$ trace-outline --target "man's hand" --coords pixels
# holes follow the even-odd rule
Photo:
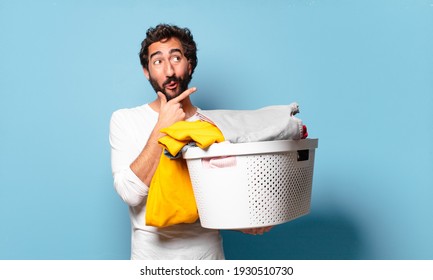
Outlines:
[[[249,229],[245,229],[239,230],[242,232],[246,234],[257,235],[261,235],[266,232],[269,232],[272,228],[274,226],[269,226],[267,227],[253,228]]]
[[[159,97],[160,102],[160,106],[158,122],[158,127],[163,128],[168,127],[175,123],[179,121],[183,121],[185,118],[185,113],[180,102],[196,91],[196,87],[193,87],[188,89],[183,92],[178,96],[174,98],[169,101],[167,101],[166,97],[163,93],[159,92],[157,93]]]

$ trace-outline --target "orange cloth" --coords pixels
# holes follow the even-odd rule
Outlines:
[[[148,195],[146,209],[146,225],[158,227],[164,227],[181,223],[194,223],[198,218],[198,213],[191,182],[188,171],[186,162],[183,158],[175,159],[171,159],[165,156],[164,151],[160,157],[160,161],[151,182]],[[224,137],[219,129],[212,124],[202,121],[186,122],[188,121],[180,121],[167,128],[160,130],[167,135],[159,139],[159,143],[172,155],[176,155],[184,146],[190,142],[196,142],[197,146],[204,149],[217,142],[224,142]]]

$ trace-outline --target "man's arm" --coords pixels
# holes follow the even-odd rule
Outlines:
[[[141,152],[135,160],[131,163],[130,168],[136,175],[145,185],[149,186],[152,178],[157,168],[162,151],[162,147],[158,143],[158,139],[165,135],[158,131],[163,128],[157,124],[153,130],[145,146]]]
[[[196,88],[189,88],[177,97],[167,101],[165,95],[159,92],[158,91],[159,113],[158,120],[145,146],[137,158],[131,163],[130,168],[143,183],[149,186],[153,176],[157,168],[162,151],[162,147],[158,143],[159,138],[165,135],[159,131],[163,128],[168,127],[178,121],[181,121],[185,119],[185,113],[182,108],[180,102],[196,91]]]

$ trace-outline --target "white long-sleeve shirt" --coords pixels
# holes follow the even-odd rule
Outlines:
[[[224,259],[221,237],[219,231],[202,228],[199,222],[192,224],[181,224],[162,228],[158,228],[145,225],[146,200],[149,188],[140,180],[130,168],[130,164],[136,159],[144,147],[158,119],[158,114],[146,104],[135,108],[118,110],[112,114],[110,125],[111,163],[115,189],[124,202],[129,206],[129,212],[132,230],[131,251],[131,259]]]

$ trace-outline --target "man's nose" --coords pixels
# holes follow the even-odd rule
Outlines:
[[[174,73],[174,68],[171,62],[167,62],[169,63],[166,63],[165,72],[167,73],[165,73],[167,77],[171,77]]]

